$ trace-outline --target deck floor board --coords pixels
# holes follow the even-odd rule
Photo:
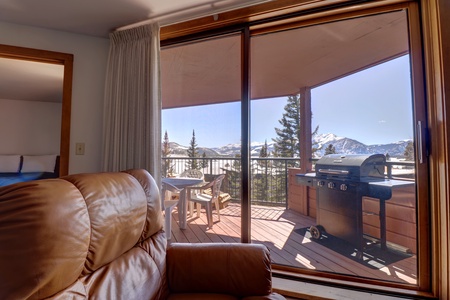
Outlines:
[[[251,235],[252,243],[262,243],[270,249],[272,262],[278,265],[310,269],[343,274],[410,284],[416,284],[417,264],[416,256],[407,257],[389,264],[381,264],[379,268],[371,267],[347,256],[343,255],[308,238],[306,234],[302,236],[294,230],[308,228],[315,223],[315,219],[281,207],[252,206],[251,211],[252,220],[251,227]],[[195,212],[192,217],[188,215],[187,228],[182,231],[178,226],[178,213],[175,208],[172,214],[172,236],[171,243],[176,242],[207,243],[214,242],[239,243],[241,232],[241,210],[239,204],[232,203],[221,210],[220,222],[215,210],[213,214],[213,228],[208,228],[204,209],[198,218]]]

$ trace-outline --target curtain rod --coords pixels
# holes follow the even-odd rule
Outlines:
[[[194,20],[199,18],[212,16],[216,22],[218,18],[218,14],[233,10],[239,9],[255,5],[273,1],[274,0],[255,0],[244,4],[240,4],[232,5],[227,7],[219,8],[215,8],[215,3],[198,5],[187,8],[183,8],[179,10],[167,13],[154,16],[152,18],[116,28],[114,31],[119,31],[133,28],[157,22],[159,23],[161,27],[168,26],[183,22]],[[197,10],[202,7],[206,7],[201,12],[197,13],[189,13],[189,11]]]

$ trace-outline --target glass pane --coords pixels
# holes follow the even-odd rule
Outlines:
[[[408,284],[417,285],[416,210],[413,106],[406,11],[399,11],[255,36],[251,41],[252,146],[252,242],[267,244],[271,249],[273,262],[280,265]]]
[[[165,213],[171,215],[171,242],[240,242],[240,228],[241,224],[240,201],[241,106],[240,102],[241,88],[241,36],[234,35],[212,39],[199,41],[163,49],[161,53],[162,93],[162,146],[162,170],[163,182],[172,183],[182,190],[178,192],[164,193],[166,199],[178,204]],[[218,188],[214,186],[205,190],[191,188],[204,186],[215,181],[221,173],[225,175]],[[198,177],[202,180],[193,182],[185,177]],[[213,191],[217,189],[218,193],[217,198]],[[210,206],[213,214],[208,213]],[[200,209],[196,206],[201,203]],[[191,189],[185,188],[187,184]]]

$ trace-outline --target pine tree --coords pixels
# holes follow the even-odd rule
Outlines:
[[[403,156],[404,155],[407,161],[408,160],[413,161],[414,159],[414,145],[412,141],[409,141],[406,146],[404,152]]]
[[[301,131],[300,124],[300,95],[292,95],[288,96],[287,103],[284,108],[284,112],[281,119],[279,121],[281,128],[275,128],[277,137],[272,139],[275,142],[274,147],[273,156],[283,158],[300,158],[300,135]],[[294,167],[298,167],[299,161],[286,161],[286,163],[280,161],[274,163],[274,173],[276,185],[269,188],[272,190],[277,189],[278,195],[282,195],[282,198],[285,193],[286,182],[285,173],[285,168]],[[312,145],[312,154],[318,150],[317,143]],[[318,130],[318,125],[312,133],[312,137],[317,134]]]
[[[173,173],[173,169],[172,160],[168,158],[172,152],[172,148],[171,150],[170,145],[168,134],[167,131],[165,131],[162,148],[162,154],[163,158],[165,158],[162,163],[162,176],[164,177],[168,177],[172,175]]]
[[[299,157],[299,149],[300,125],[300,96],[298,95],[288,96],[287,103],[284,108],[285,112],[283,113],[282,117],[279,121],[281,128],[275,128],[276,133],[278,137],[271,139],[275,142],[274,149],[275,153],[281,157]]]
[[[269,196],[270,198],[269,185],[269,161],[265,158],[269,157],[268,147],[266,139],[264,144],[261,149],[258,157],[263,158],[257,162],[260,167],[262,171],[257,170],[256,174],[254,174],[255,179],[253,183],[253,194],[260,200],[266,201],[270,201]]]
[[[200,157],[199,156],[195,135],[195,131],[193,130],[192,138],[191,139],[189,148],[187,150],[187,154],[190,159],[186,162],[186,168],[189,169],[199,169],[199,166],[196,158]]]
[[[273,153],[275,157],[299,157],[300,155],[300,122],[300,95],[291,95],[293,96],[288,96],[287,103],[284,108],[285,111],[279,121],[281,128],[274,128],[278,137],[271,139],[275,142]],[[313,143],[311,150],[313,154],[319,150],[317,143]],[[318,132],[319,126],[316,126],[310,137],[314,137]]]
[[[268,149],[267,140],[265,140],[265,143],[261,148],[259,156],[261,158],[265,158],[269,156]]]
[[[325,155],[331,154],[335,154],[336,152],[336,151],[335,147],[331,144],[329,144],[327,148],[325,150]]]
[[[230,185],[229,186],[229,192],[232,198],[236,199],[240,199],[241,195],[240,196],[241,182],[241,175],[242,171],[241,162],[241,156],[240,154],[236,154],[230,166],[228,163],[228,167],[230,167],[230,169],[227,173],[227,178]]]
[[[208,167],[208,161],[207,156],[205,152],[203,152],[202,157],[201,164],[201,168],[203,169]]]

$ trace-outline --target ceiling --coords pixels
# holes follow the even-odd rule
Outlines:
[[[303,88],[313,88],[409,53],[407,13],[403,10],[393,12],[327,23],[252,37],[250,47],[251,83],[250,90],[252,99],[262,99],[297,94]],[[164,108],[171,108],[237,101],[241,100],[241,45],[240,36],[228,36],[164,49],[161,54],[162,95]]]
[[[162,26],[176,23],[203,16],[210,15],[233,9],[270,1],[271,0],[76,0],[70,0],[66,1],[56,0],[0,0],[0,21],[39,27],[101,37],[108,37],[108,34],[117,28],[146,21],[158,21]]]
[[[76,1],[46,0],[0,0],[0,21],[55,30],[104,38],[108,38],[109,34],[117,28],[154,21],[158,21],[162,26],[242,7],[270,1],[271,0],[80,0]],[[53,65],[44,65],[38,63],[13,61],[9,59],[0,59],[0,99],[36,100],[50,102],[60,102],[62,95],[62,78],[61,67]]]

